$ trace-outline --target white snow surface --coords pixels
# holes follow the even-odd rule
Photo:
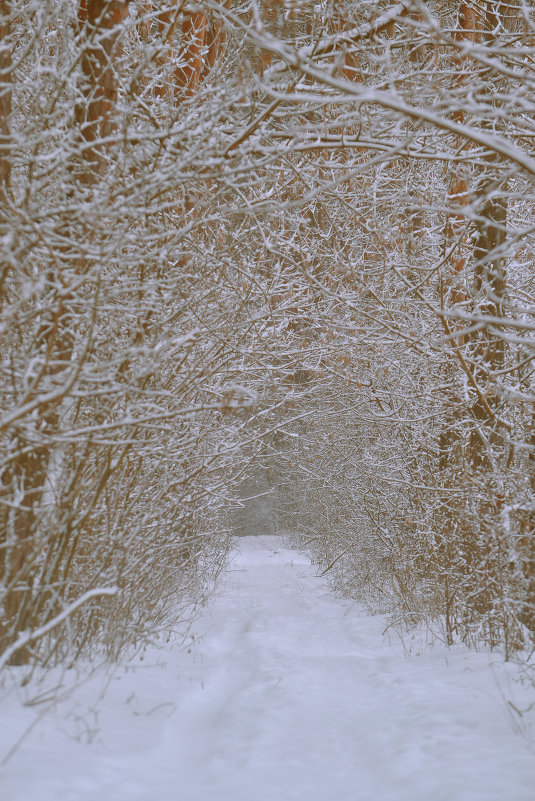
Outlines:
[[[193,628],[189,649],[172,645],[148,651],[143,659],[110,673],[98,672],[54,706],[28,704],[32,687],[0,692],[0,760],[30,724],[35,724],[10,759],[0,769],[0,801],[402,801],[535,801],[534,712],[516,713],[533,699],[533,689],[519,684],[515,665],[503,664],[499,655],[426,644],[425,638],[402,641],[395,633],[384,636],[385,618],[367,615],[361,607],[335,597],[305,556],[286,547],[279,537],[247,537],[237,540],[237,550],[219,592]]]

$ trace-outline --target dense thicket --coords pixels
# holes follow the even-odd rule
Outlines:
[[[442,620],[446,638],[503,645],[507,653],[532,640],[534,631],[533,446],[532,324],[533,312],[531,207],[535,166],[531,156],[533,55],[533,17],[527,4],[496,2],[384,4],[366,19],[366,3],[346,4],[345,33],[337,35],[335,68],[325,66],[322,47],[307,51],[271,44],[289,66],[306,74],[306,83],[296,100],[323,108],[323,128],[316,125],[307,140],[317,155],[312,168],[330,177],[332,189],[322,192],[331,226],[329,238],[340,238],[346,250],[328,264],[330,276],[349,273],[332,292],[350,318],[356,335],[348,338],[346,318],[338,325],[345,383],[320,402],[325,424],[306,434],[308,452],[317,455],[314,471],[303,473],[301,490],[308,498],[302,527],[322,563],[334,571],[345,590],[411,624],[423,619]]]
[[[532,238],[535,20],[528,4],[508,2],[198,2],[95,0],[3,0],[0,4],[0,321],[1,327],[0,648],[10,662],[69,658],[103,648],[112,657],[175,622],[181,609],[203,598],[225,559],[228,514],[238,481],[266,463],[276,477],[280,525],[301,531],[322,564],[347,591],[409,623],[442,620],[447,638],[518,647],[535,632],[534,474]]]
[[[185,11],[180,3],[28,2],[2,3],[2,187],[1,356],[2,434],[0,548],[1,648],[12,663],[65,658],[103,649],[112,657],[172,624],[181,610],[202,599],[215,574],[221,569],[228,544],[221,508],[227,507],[234,479],[244,469],[237,447],[247,445],[250,459],[257,434],[245,430],[244,414],[253,408],[266,376],[250,360],[259,347],[269,353],[274,322],[268,298],[254,309],[246,307],[251,254],[238,248],[244,216],[241,186],[258,184],[253,166],[225,160],[224,153],[239,134],[246,114],[244,90],[234,74],[243,47],[240,43],[220,77],[224,39],[220,15]],[[83,598],[87,603],[66,615]]]

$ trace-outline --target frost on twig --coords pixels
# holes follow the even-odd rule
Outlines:
[[[15,642],[8,646],[0,656],[0,669],[2,669],[10,660],[15,653],[29,644],[37,641],[65,621],[78,609],[94,598],[106,596],[116,596],[119,590],[118,587],[110,587],[106,588],[96,588],[86,592],[46,624],[32,631],[20,632]]]

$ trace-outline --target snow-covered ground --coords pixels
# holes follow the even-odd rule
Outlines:
[[[384,618],[367,616],[360,608],[334,598],[304,556],[285,547],[277,537],[251,537],[238,540],[239,549],[218,595],[194,628],[191,649],[151,650],[144,659],[107,677],[98,673],[52,709],[45,705],[23,706],[22,698],[32,696],[30,689],[0,695],[0,748],[3,756],[31,722],[36,724],[0,772],[0,801],[366,801],[535,801],[534,711],[521,716],[512,709],[529,703],[529,691],[515,681],[515,668],[492,655],[403,642],[394,635],[383,637]],[[109,683],[103,700],[99,697],[105,682]],[[49,710],[38,720],[41,709]]]

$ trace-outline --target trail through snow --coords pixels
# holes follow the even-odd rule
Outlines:
[[[288,548],[276,537],[243,537],[220,592],[194,629],[195,642],[189,653],[185,649],[153,650],[144,661],[115,673],[103,701],[96,701],[101,686],[95,678],[46,713],[0,772],[0,801],[348,801],[535,801],[535,765],[529,714],[518,718],[505,699],[526,703],[525,690],[514,682],[514,667],[500,664],[499,657],[437,646],[407,655],[399,639],[382,637],[384,618],[367,616],[361,608],[333,597],[325,579],[318,578],[306,557]],[[23,706],[21,692],[0,695],[1,753],[5,753],[36,714],[36,708]]]

